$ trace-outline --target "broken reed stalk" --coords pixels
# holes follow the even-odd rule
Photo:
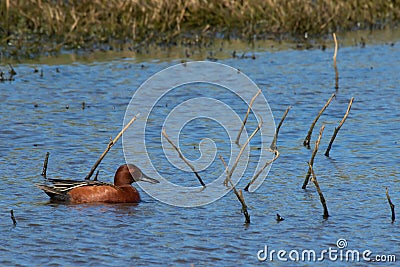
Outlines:
[[[261,90],[258,90],[256,94],[254,95],[249,104],[249,106],[246,113],[244,120],[243,119],[242,124],[237,137],[235,142],[238,146],[239,144],[239,140],[242,132],[246,123],[250,112],[253,104],[258,95],[261,93]]]
[[[206,187],[206,185],[203,181],[199,174],[198,173],[195,169],[193,165],[188,162],[187,160],[182,154],[179,148],[174,144],[165,131],[164,127],[162,130],[162,134],[167,140],[171,145],[177,152],[180,158],[191,168],[193,172],[196,176],[200,183],[203,187]]]
[[[395,219],[395,206],[392,202],[389,194],[388,188],[386,186],[386,196],[391,209],[391,215],[392,223],[394,223]]]
[[[273,159],[269,161],[268,160],[265,164],[255,175],[246,186],[243,190],[248,191],[250,186],[254,183],[259,176],[265,169],[268,165],[272,164],[279,156],[280,154],[278,150],[276,145],[279,132],[280,128],[282,125],[288,113],[291,108],[291,106],[289,106],[284,113],[276,129],[275,133],[274,138],[270,146],[271,151],[274,152],[275,155]]]
[[[332,147],[332,145],[337,135],[337,134],[342,126],[346,120],[348,116],[351,109],[352,104],[354,100],[354,97],[352,97],[349,103],[345,114],[338,126],[336,127],[335,128],[334,132],[326,150],[325,155],[325,156],[329,157],[329,154]]]
[[[293,107],[289,106],[284,113],[279,123],[277,128],[276,129],[275,133],[274,138],[270,146],[271,150],[275,151],[277,148],[276,143],[277,145],[277,140],[280,128],[282,126],[283,122],[285,119],[289,111],[289,110]]]
[[[93,181],[97,181],[98,179],[99,170],[97,170],[97,171],[93,180]]]
[[[240,202],[242,206],[242,211],[245,217],[245,224],[249,224],[250,222],[250,216],[247,209],[247,205],[246,204],[241,190],[238,191],[235,186],[232,182],[231,180],[231,176],[229,176],[229,172],[228,167],[226,163],[221,155],[219,155],[219,157],[223,164],[225,168],[227,175],[226,181],[229,181],[236,196]]]
[[[240,150],[233,165],[231,170],[229,172],[226,178],[228,180],[230,180],[232,175],[238,164],[240,158],[244,151],[246,147],[250,141],[260,129],[263,123],[262,119],[260,117],[260,122],[257,127],[249,137],[243,145]]]
[[[336,90],[339,89],[339,77],[337,65],[337,60],[338,44],[337,40],[336,35],[337,34],[333,33],[333,37],[335,45],[333,59],[333,64],[335,72],[335,88]]]
[[[259,170],[251,180],[246,186],[244,189],[246,191],[248,191],[250,186],[256,181],[260,174],[264,171],[267,166],[271,164],[278,158],[280,154],[278,150],[275,150],[273,151],[275,155],[273,159],[269,161],[267,161],[263,167]]]
[[[315,125],[322,114],[326,109],[328,107],[332,100],[335,96],[335,94],[332,94],[331,96],[320,111],[312,123],[310,127],[307,135],[305,139],[304,140],[303,145],[307,147],[308,148],[310,148],[310,142],[313,130],[315,126]]]
[[[44,162],[42,171],[41,175],[46,179],[46,175],[47,171],[48,161],[50,153],[48,152],[46,152],[46,154]]]
[[[309,167],[311,171],[312,175],[312,177],[311,179],[315,186],[319,195],[321,203],[323,207],[324,211],[323,218],[326,219],[329,217],[328,209],[327,208],[326,201],[321,190],[315,174],[313,168],[313,167],[309,162]]]
[[[15,217],[14,214],[13,210],[11,208],[10,212],[11,218],[13,222],[13,225],[16,226],[17,222]]]
[[[119,133],[114,139],[115,140],[110,140],[110,141],[107,147],[103,153],[96,162],[93,166],[88,174],[85,178],[85,180],[90,180],[91,177],[98,166],[102,160],[106,155],[108,152],[118,140],[122,135],[128,128],[137,118],[139,114],[136,114],[131,120]]]
[[[325,125],[322,125],[322,127],[320,129],[318,138],[315,144],[314,150],[313,150],[309,164],[311,166],[309,166],[307,174],[303,184],[302,189],[306,189],[311,173],[311,168],[313,165],[315,156],[316,156],[322,136],[323,130],[324,132]]]
[[[228,167],[225,161],[224,160],[220,154],[219,157],[223,164],[225,168],[225,171],[228,178],[229,171]],[[226,178],[223,183],[224,186],[228,186],[228,179]]]

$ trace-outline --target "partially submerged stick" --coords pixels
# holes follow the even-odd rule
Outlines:
[[[191,168],[193,172],[196,176],[200,183],[203,187],[206,187],[206,185],[203,181],[199,174],[198,173],[195,169],[193,165],[188,162],[187,160],[182,154],[180,150],[172,141],[168,136],[166,133],[164,127],[162,130],[162,134],[167,140],[171,145],[177,152],[180,158]]]
[[[321,190],[319,185],[315,174],[313,168],[313,167],[309,162],[309,167],[311,171],[312,174],[312,178],[311,179],[315,186],[319,195],[321,203],[323,207],[324,211],[323,218],[326,219],[329,217],[328,209],[327,208],[326,201]]]
[[[312,133],[315,126],[315,125],[322,114],[326,109],[328,107],[332,100],[335,96],[335,94],[332,94],[331,96],[320,111],[312,123],[310,127],[307,135],[302,144],[308,148],[310,148],[310,142]]]
[[[280,128],[282,126],[283,122],[285,119],[288,113],[291,108],[291,106],[289,106],[284,113],[279,123],[277,128],[276,129],[275,133],[274,138],[270,146],[270,147],[273,151],[277,150],[277,145],[276,147],[277,141],[277,140]]]
[[[93,180],[95,181],[99,180],[98,179],[99,170],[97,170],[96,174]]]
[[[223,183],[224,186],[228,186],[229,179],[228,178],[229,173],[229,169],[226,163],[221,155],[219,155],[219,157],[222,162],[225,168],[226,176],[226,177]]]
[[[391,209],[391,215],[392,223],[394,223],[395,219],[395,205],[393,204],[389,195],[388,189],[386,186],[386,196]]]
[[[231,180],[232,175],[238,164],[239,160],[245,149],[250,141],[260,129],[263,123],[262,119],[260,117],[260,121],[257,127],[253,132],[248,138],[241,148],[236,158],[231,170],[229,171],[226,163],[223,159],[222,156],[219,156],[225,167],[225,168],[227,175],[226,180],[225,178],[224,184],[228,184],[228,182],[230,183],[232,187],[235,194],[242,205],[242,211],[245,217],[245,223],[248,224],[250,223],[250,216],[247,210],[247,206],[244,200],[244,198],[241,190],[238,191],[234,185]]]
[[[315,144],[314,150],[313,150],[309,164],[309,166],[307,174],[303,184],[302,189],[306,189],[311,173],[311,171],[314,161],[314,159],[317,153],[319,147],[320,141],[321,140],[323,131],[324,131],[325,125],[322,125],[321,129],[320,130],[318,138]]]
[[[15,217],[14,214],[13,210],[11,208],[10,212],[11,218],[13,222],[13,225],[16,226],[17,222]]]
[[[352,104],[354,100],[354,97],[352,97],[348,105],[347,110],[344,116],[338,126],[339,127],[336,127],[333,134],[326,151],[325,154],[325,156],[329,157],[329,154],[333,143],[337,135],[337,134],[342,126],[346,120],[348,116],[351,109]]]
[[[44,162],[42,171],[41,175],[46,179],[46,175],[47,171],[48,161],[50,153],[48,152],[46,152],[46,154]]]
[[[235,142],[238,146],[239,144],[239,140],[242,132],[246,123],[250,112],[253,104],[258,95],[261,93],[261,90],[258,90],[256,94],[254,95],[249,104],[249,106],[244,119],[242,122],[242,124],[237,137]]]
[[[110,141],[106,149],[93,166],[88,174],[85,178],[85,180],[89,180],[93,174],[97,167],[108,152],[117,141],[133,122],[137,119],[138,115],[138,114],[132,118],[130,122],[126,125],[114,139],[115,140],[110,140]]]
[[[280,154],[278,150],[275,150],[273,151],[275,155],[273,159],[269,161],[267,161],[263,167],[257,172],[251,180],[246,186],[244,189],[246,191],[248,191],[249,187],[256,181],[260,174],[264,171],[267,166],[271,164],[278,158]]]
[[[335,45],[333,59],[333,64],[335,72],[335,88],[336,90],[339,89],[339,77],[337,65],[337,58],[338,44],[337,40],[336,35],[337,34],[333,33],[333,37]]]
[[[231,179],[231,177],[238,164],[240,158],[244,151],[246,147],[250,141],[260,129],[263,123],[262,119],[260,117],[260,122],[257,127],[249,137],[243,145],[240,150],[233,165],[231,170],[229,172],[226,178],[227,180],[230,179]]]
[[[231,176],[229,176],[229,172],[228,167],[226,163],[221,155],[219,155],[219,157],[224,165],[227,175],[227,179],[225,180],[229,181],[236,196],[240,202],[242,206],[242,211],[245,217],[245,224],[249,224],[250,222],[250,216],[247,209],[247,205],[246,204],[241,190],[238,191],[235,186],[231,180]]]
[[[246,186],[243,190],[248,191],[250,186],[256,181],[260,174],[264,171],[266,167],[273,163],[279,156],[280,154],[278,150],[276,145],[279,132],[280,128],[282,125],[288,113],[291,108],[291,106],[289,106],[284,113],[276,129],[275,133],[274,138],[270,146],[271,151],[275,154],[273,159],[269,161],[267,161],[263,167],[258,171]],[[258,126],[261,127],[261,125]]]

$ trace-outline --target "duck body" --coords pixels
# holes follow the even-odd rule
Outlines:
[[[76,181],[70,180],[48,179],[51,185],[38,185],[38,187],[44,191],[53,201],[73,203],[91,203],[95,202],[114,203],[136,203],[140,202],[140,195],[136,188],[130,185],[128,186],[115,186],[113,184],[95,181]]]
[[[152,183],[158,183],[158,181],[143,174],[139,168],[132,164],[123,164],[117,170],[114,179],[114,184],[97,181],[93,181],[89,180],[79,181],[59,179],[47,179],[48,184],[36,185],[41,189],[49,196],[51,200],[59,202],[76,203],[92,203],[96,202],[113,203],[137,203],[141,200],[139,192],[131,184],[138,181],[146,181]]]
[[[135,187],[131,186],[117,187],[109,185],[100,185],[96,186],[85,186],[72,189],[68,194],[70,198],[69,202],[76,203],[104,202],[107,203],[139,203],[141,199],[139,193]]]

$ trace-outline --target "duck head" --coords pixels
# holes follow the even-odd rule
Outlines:
[[[144,182],[155,183],[159,183],[159,181],[155,179],[151,178],[146,175],[136,166],[132,164],[122,164],[117,170],[114,177],[114,185],[119,186],[127,185],[131,185],[133,182],[146,181]]]

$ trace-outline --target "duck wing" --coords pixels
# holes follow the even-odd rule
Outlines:
[[[69,196],[67,193],[71,190],[78,187],[87,186],[103,186],[105,185],[115,187],[113,184],[98,181],[88,180],[81,181],[61,179],[46,179],[47,183],[45,184],[36,184],[37,187],[41,189],[52,199],[60,201],[69,201]]]

